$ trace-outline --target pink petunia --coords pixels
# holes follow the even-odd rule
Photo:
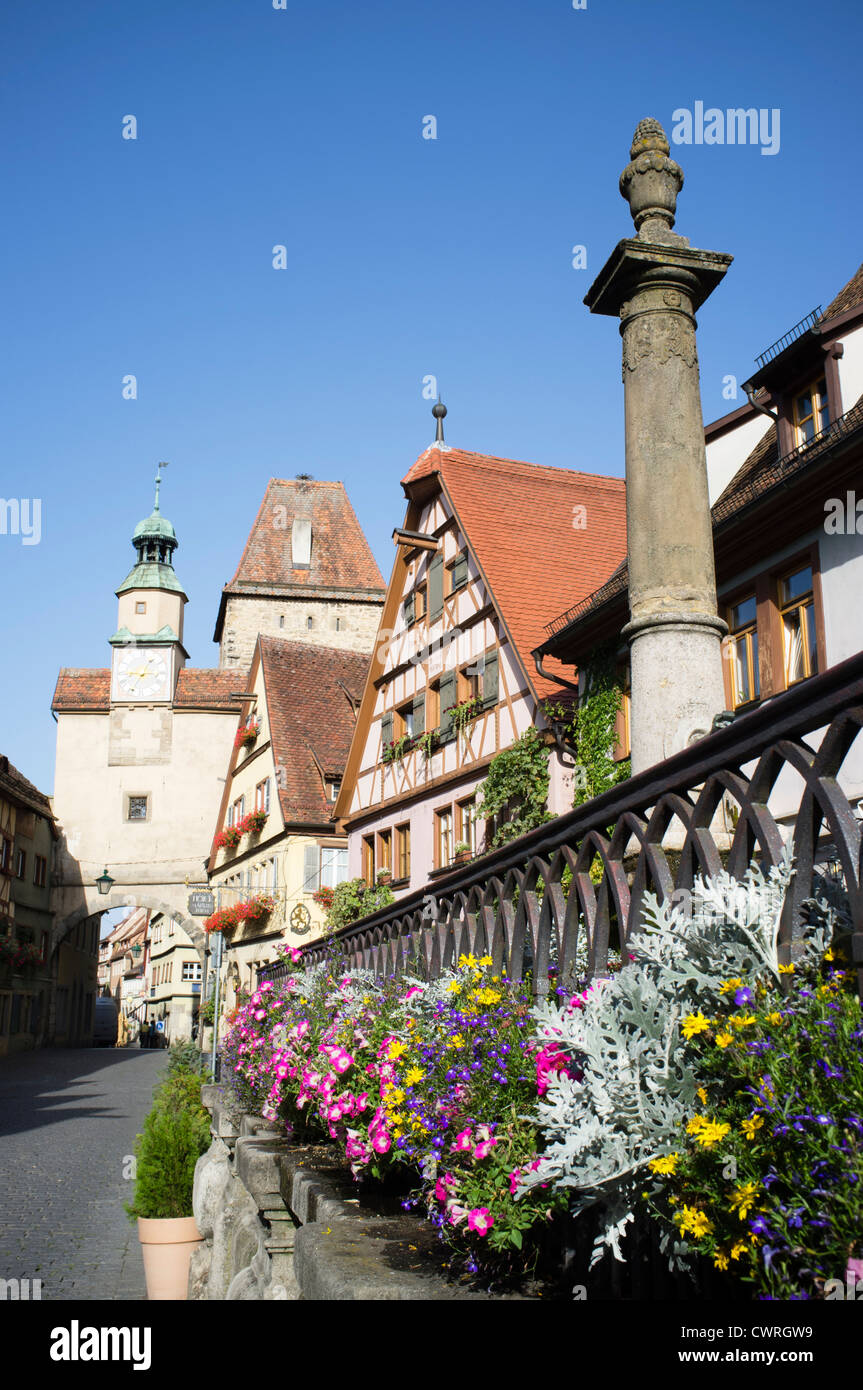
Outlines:
[[[372,1147],[377,1154],[382,1155],[388,1152],[391,1147],[391,1138],[388,1132],[384,1128],[376,1131],[372,1140]]]
[[[460,1132],[456,1137],[455,1141],[451,1146],[451,1152],[468,1152],[472,1150],[472,1134],[469,1128]]]
[[[468,1215],[468,1226],[471,1231],[481,1236],[485,1236],[492,1227],[494,1223],[494,1218],[487,1208],[483,1207],[471,1210]]]

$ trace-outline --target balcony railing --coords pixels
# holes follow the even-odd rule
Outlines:
[[[586,947],[589,976],[605,974],[611,949],[622,950],[638,922],[643,894],[653,890],[661,900],[691,887],[696,874],[712,875],[724,867],[739,878],[755,856],[765,871],[780,862],[786,835],[791,835],[796,868],[779,927],[783,959],[792,960],[800,938],[817,863],[829,855],[847,890],[853,924],[852,946],[859,983],[863,984],[863,890],[861,886],[861,822],[851,805],[863,792],[863,652],[767,702],[675,756],[446,877],[339,931],[330,943],[317,941],[302,952],[305,963],[325,960],[336,942],[347,964],[386,974],[409,968],[433,978],[465,953],[487,954],[515,980],[531,971],[536,993],[542,992],[553,962],[564,984],[577,979]],[[279,979],[289,967],[282,964],[262,970],[261,979]]]
[[[821,307],[820,305],[796,324],[785,334],[755,359],[761,369],[769,362],[776,358],[788,346],[802,336],[821,319]]]

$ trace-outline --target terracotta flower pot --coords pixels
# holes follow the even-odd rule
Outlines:
[[[192,1250],[203,1242],[193,1217],[161,1219],[139,1218],[137,1223],[144,1264],[148,1301],[167,1300],[186,1300]]]

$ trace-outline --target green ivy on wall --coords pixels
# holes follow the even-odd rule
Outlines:
[[[488,848],[496,848],[552,819],[547,809],[549,786],[549,749],[536,729],[532,726],[508,748],[496,755],[491,761],[477,807],[477,816],[492,822],[494,829]]]
[[[586,691],[580,698],[576,712],[565,727],[567,741],[574,752],[576,764],[573,807],[578,806],[607,791],[631,775],[631,759],[615,761],[613,754],[618,741],[615,731],[615,721],[622,705],[623,692],[617,675],[614,644],[597,649],[588,669]],[[561,706],[546,703],[545,711],[548,718],[558,723],[568,716]]]

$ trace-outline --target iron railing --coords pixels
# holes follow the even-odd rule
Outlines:
[[[796,324],[785,334],[755,359],[758,364],[759,368],[763,368],[767,363],[779,356],[782,351],[797,339],[801,337],[821,319],[821,307],[820,305]]]
[[[305,963],[326,960],[336,942],[347,965],[362,966],[384,975],[409,968],[433,978],[465,953],[487,954],[515,980],[531,972],[536,993],[542,992],[553,962],[563,984],[576,979],[579,935],[584,934],[590,976],[606,973],[611,949],[622,950],[638,921],[643,894],[652,890],[662,900],[725,867],[739,878],[755,856],[764,870],[779,863],[787,834],[791,835],[796,868],[779,927],[782,957],[789,962],[800,939],[817,863],[828,853],[847,890],[853,925],[853,957],[863,986],[863,889],[861,885],[861,824],[851,805],[863,791],[863,652],[796,686],[674,756],[591,801],[344,929],[329,942],[313,942],[302,952]],[[281,964],[263,969],[259,978],[277,980],[289,968]]]

